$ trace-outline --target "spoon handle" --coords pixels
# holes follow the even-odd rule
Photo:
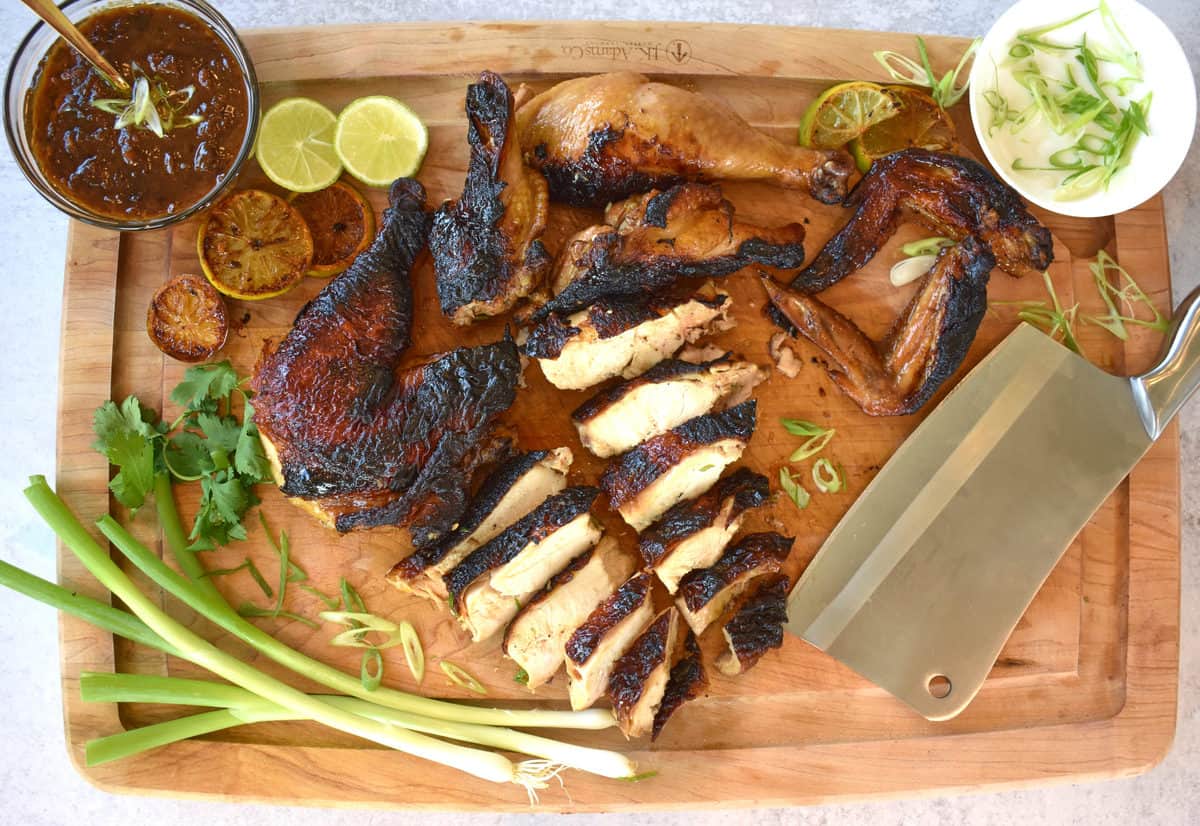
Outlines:
[[[23,2],[96,68],[112,86],[125,93],[130,91],[129,84],[120,74],[80,32],[52,0],[23,0]]]

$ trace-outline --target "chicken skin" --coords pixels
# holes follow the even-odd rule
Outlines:
[[[466,106],[470,160],[461,198],[444,203],[435,213],[429,243],[435,267],[441,310],[457,324],[467,325],[480,317],[499,315],[540,287],[553,260],[539,239],[547,223],[549,200],[545,178],[524,164],[515,132],[513,95],[499,75],[486,71],[467,89]]]
[[[547,176],[552,199],[575,205],[596,207],[638,193],[687,181],[761,181],[808,192],[819,201],[836,204],[843,198],[852,165],[845,152],[816,150],[784,144],[753,128],[732,110],[701,95],[628,71],[569,79],[540,94],[517,110],[518,131],[527,162]]]

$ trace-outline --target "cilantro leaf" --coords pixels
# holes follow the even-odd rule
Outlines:
[[[200,408],[209,409],[207,402],[216,402],[227,398],[238,385],[239,380],[236,372],[228,360],[222,362],[199,365],[188,368],[183,379],[173,390],[170,397],[171,401],[190,410]],[[210,407],[215,411],[215,403]]]
[[[119,407],[112,401],[107,401],[96,410],[93,417],[93,429],[97,437],[93,447],[107,457],[111,463],[116,464],[111,451],[112,440],[122,434],[136,434],[148,439],[154,438],[160,432],[148,421],[156,418],[154,411],[143,407],[138,399],[131,395],[124,400]]]
[[[167,467],[176,478],[185,481],[195,481],[215,470],[214,462],[204,439],[196,433],[184,430],[170,437],[165,448],[164,457]]]
[[[140,434],[130,431],[114,433],[108,443],[110,462],[121,469],[109,483],[109,488],[121,503],[135,512],[144,504],[146,496],[153,489],[155,467],[154,444]]]
[[[221,417],[211,413],[201,413],[195,418],[208,443],[209,453],[216,454],[219,450],[231,456],[236,451],[239,438],[242,428],[233,416]]]
[[[244,406],[242,428],[237,441],[234,466],[237,472],[258,482],[268,481],[271,477],[271,470],[260,439],[258,430],[253,420],[254,410],[248,399]]]

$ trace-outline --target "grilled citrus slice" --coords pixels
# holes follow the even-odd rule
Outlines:
[[[313,237],[300,213],[280,197],[258,190],[241,190],[223,198],[205,216],[198,234],[197,247],[204,274],[217,290],[232,297],[247,300],[258,300],[282,294],[297,284],[310,268],[313,256]]]
[[[877,84],[864,81],[853,81],[836,85],[824,91],[806,110],[799,127],[799,143],[807,147],[831,149],[840,148],[861,135],[869,128],[898,114],[897,103],[887,91]]]
[[[897,103],[899,111],[897,115],[872,126],[849,145],[860,171],[865,173],[875,159],[910,147],[919,147],[937,151],[954,151],[958,146],[956,129],[948,114],[925,92],[909,86],[892,85],[883,87]]]
[[[228,332],[228,317],[225,303],[216,289],[201,276],[192,274],[182,274],[170,279],[155,292],[148,307],[146,324],[149,337],[162,352],[175,359],[186,362],[200,362],[211,358],[225,343]]]
[[[324,189],[311,193],[297,194],[290,197],[289,202],[302,216],[312,235],[314,252],[311,267],[307,273],[312,276],[327,277],[343,272],[360,252],[370,244],[375,232],[375,219],[371,206],[352,186],[340,181]]]

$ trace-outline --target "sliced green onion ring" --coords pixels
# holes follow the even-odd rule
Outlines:
[[[840,468],[835,466],[828,458],[822,458],[814,463],[811,473],[815,486],[823,493],[836,493],[841,491],[845,486],[844,476]]]
[[[404,651],[406,662],[414,679],[419,684],[423,681],[425,670],[425,659],[422,645],[414,626],[408,621],[402,621],[399,625],[400,640]]]
[[[476,678],[454,663],[442,659],[438,666],[452,683],[480,695],[487,695],[486,689]]]

